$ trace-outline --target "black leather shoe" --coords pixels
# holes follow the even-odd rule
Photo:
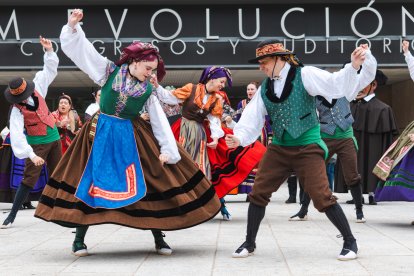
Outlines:
[[[346,204],[355,204],[354,200],[352,199],[347,201],[346,200]]]
[[[369,199],[369,203],[367,204],[372,205],[377,205],[377,203],[374,198],[375,197],[371,195],[367,198]]]
[[[82,242],[73,242],[72,247],[72,254],[76,256],[81,257],[88,256],[89,254],[87,250],[87,246]]]
[[[344,241],[344,244],[342,249],[340,253],[337,258],[339,260],[344,261],[353,260],[357,258],[358,248],[356,241],[357,240],[352,240],[354,241]]]
[[[353,199],[346,201],[346,204],[355,204],[355,203]],[[362,204],[365,204],[365,201],[363,195],[362,198]]]
[[[366,221],[366,220],[363,213],[362,209],[356,209],[356,219],[357,217],[356,222],[359,223],[365,223]]]
[[[287,204],[296,203],[296,198],[290,197],[284,202]]]
[[[31,201],[27,202],[22,204],[23,209],[35,209],[37,208],[32,205]]]
[[[14,220],[10,219],[12,218],[7,217],[4,221],[2,225],[1,224],[0,229],[5,229],[10,228]]]
[[[256,247],[255,243],[252,247],[248,242],[245,241],[232,255],[233,258],[245,258],[254,254],[254,251]]]
[[[307,211],[305,211],[301,209],[298,213],[294,215],[289,218],[289,221],[306,221],[308,220]]]
[[[167,255],[167,256],[171,255],[173,251],[172,250],[168,244],[162,239],[160,240],[155,241],[155,247],[157,254],[162,255]]]

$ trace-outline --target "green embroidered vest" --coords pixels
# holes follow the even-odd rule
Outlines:
[[[100,111],[108,115],[115,115],[121,118],[133,120],[139,116],[139,113],[152,92],[152,86],[149,82],[145,93],[138,97],[124,96],[119,92],[112,90],[112,84],[117,74],[121,67],[117,67],[108,78],[107,82],[105,84],[101,89],[100,107]],[[125,101],[125,107],[117,115],[117,106],[121,101]]]
[[[287,99],[277,102],[271,101],[266,94],[268,87],[269,78],[264,80],[261,86],[261,95],[265,105],[267,112],[270,117],[274,136],[277,140],[281,141],[285,131],[294,139],[298,139],[303,134],[309,130],[319,125],[316,110],[316,105],[315,98],[309,95],[304,88],[301,77],[301,68],[296,68],[295,78],[292,81],[292,89]]]

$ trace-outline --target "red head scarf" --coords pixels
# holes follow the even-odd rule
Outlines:
[[[134,42],[128,46],[123,49],[121,55],[120,59],[114,63],[118,66],[122,66],[120,65],[131,62],[133,60],[141,61],[142,60],[154,60],[154,57],[158,59],[157,75],[158,81],[162,81],[166,73],[164,64],[163,60],[158,51],[153,45],[149,43],[139,42]]]

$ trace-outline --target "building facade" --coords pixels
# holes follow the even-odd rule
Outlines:
[[[85,17],[82,23],[87,36],[101,54],[112,60],[118,59],[121,49],[135,40],[151,42],[158,47],[167,67],[167,76],[162,84],[180,86],[190,82],[197,82],[203,68],[210,65],[222,65],[230,68],[233,73],[234,87],[226,90],[233,104],[245,96],[245,86],[252,81],[261,81],[264,77],[257,69],[257,65],[248,64],[247,60],[254,56],[256,44],[263,39],[277,38],[296,53],[304,64],[313,65],[330,70],[336,70],[349,60],[351,51],[360,43],[369,43],[380,67],[390,79],[388,85],[379,89],[377,95],[394,108],[399,127],[403,128],[414,119],[414,109],[410,107],[414,101],[414,85],[409,76],[400,45],[403,39],[414,40],[414,1],[311,1],[269,1],[265,0],[253,1],[239,0],[213,1],[195,1],[179,0],[174,2],[161,0],[145,1],[119,0],[83,1],[72,0],[54,1],[2,0],[0,12],[0,87],[3,91],[11,77],[19,75],[30,79],[42,65],[42,50],[37,42],[39,35],[52,39],[60,60],[59,73],[50,90],[49,104],[51,109],[57,108],[56,98],[63,92],[72,96],[80,114],[92,100],[91,93],[98,88],[61,52],[59,38],[60,30],[72,8],[83,8]],[[0,106],[0,129],[6,123],[8,106],[1,97]]]

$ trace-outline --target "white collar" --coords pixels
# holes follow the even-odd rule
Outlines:
[[[375,93],[374,93],[372,94],[371,94],[365,97],[364,98],[365,101],[368,102],[373,98],[375,97]]]
[[[280,72],[279,78],[274,78],[272,79],[279,80],[286,80],[287,76],[291,66],[287,61],[284,66]]]
[[[35,106],[34,100],[32,96],[30,96],[25,100],[27,100],[27,104],[32,105],[30,106]]]

